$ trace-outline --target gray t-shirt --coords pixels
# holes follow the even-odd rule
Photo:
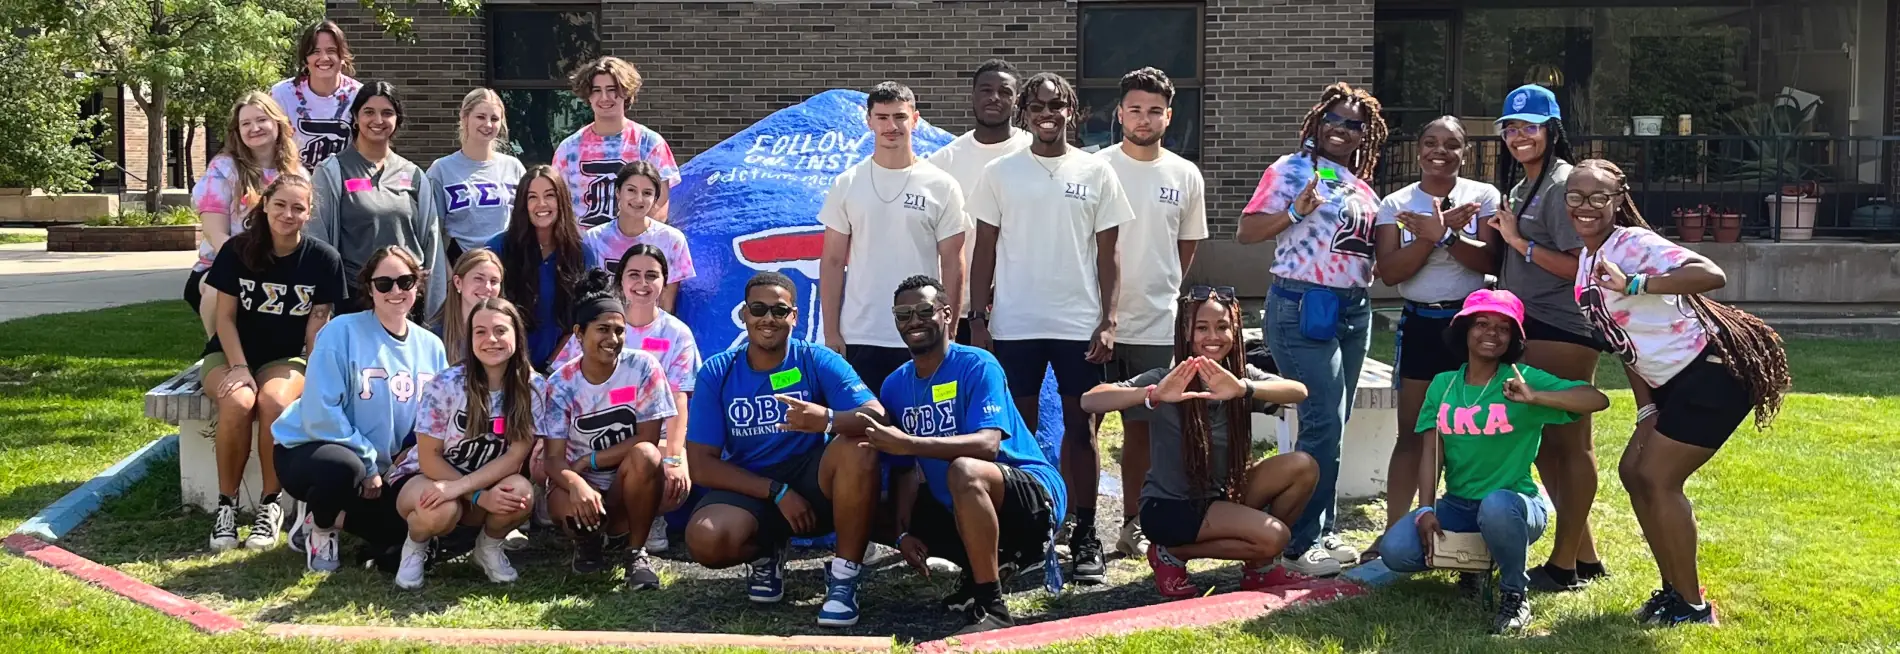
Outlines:
[[[1209,485],[1204,498],[1193,498],[1193,481],[1188,477],[1185,465],[1181,419],[1177,405],[1160,402],[1149,417],[1150,449],[1150,466],[1141,494],[1143,498],[1179,500],[1218,498],[1228,463],[1227,451],[1229,430],[1225,403],[1209,401],[1207,407],[1210,442]],[[1171,369],[1163,367],[1152,369],[1117,385],[1138,388],[1159,383]],[[1268,381],[1281,379],[1249,365],[1246,370],[1247,378],[1257,381]],[[1255,410],[1265,410],[1270,404],[1257,402]]]
[[[425,316],[435,316],[445,297],[444,251],[435,190],[423,170],[392,151],[378,170],[352,147],[318,165],[313,180],[315,199],[314,215],[304,228],[305,234],[332,245],[342,258],[347,279],[355,280],[361,267],[376,250],[391,245],[401,245],[419,258],[423,268],[429,272],[425,297],[418,300]],[[345,297],[354,298],[361,291],[352,285]]]
[[[491,238],[505,229],[514,201],[517,183],[526,174],[523,164],[513,156],[496,152],[484,161],[477,161],[458,151],[434,161],[426,173],[436,190],[437,206],[441,209],[443,230],[465,250],[480,248]]]
[[[1464,267],[1445,248],[1435,248],[1428,256],[1426,263],[1411,277],[1397,286],[1401,296],[1410,301],[1426,304],[1461,300],[1485,284],[1484,274]],[[1496,212],[1501,195],[1494,185],[1458,177],[1449,196],[1454,207],[1474,202],[1480,205],[1479,211],[1463,230],[1465,236],[1475,239],[1479,234],[1479,226]],[[1388,195],[1381,201],[1375,225],[1396,224],[1398,214],[1408,211],[1428,216],[1440,200],[1424,192],[1416,182]],[[1410,246],[1416,239],[1415,234],[1400,227],[1400,247]]]
[[[1584,337],[1589,337],[1591,332],[1575,299],[1572,278],[1553,275],[1513,250],[1504,253],[1499,286],[1516,294],[1524,303],[1527,317]],[[1518,228],[1523,237],[1535,243],[1537,248],[1554,248],[1561,251],[1579,250],[1585,245],[1570,221],[1564,199],[1568,179],[1573,169],[1572,165],[1560,162],[1553,168],[1528,208],[1522,206],[1531,179],[1520,182],[1510,192],[1509,199],[1519,218]]]

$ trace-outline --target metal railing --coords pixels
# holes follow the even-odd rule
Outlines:
[[[1627,175],[1633,198],[1646,220],[1666,235],[1678,236],[1676,216],[1683,210],[1741,216],[1741,236],[1782,241],[1790,228],[1812,227],[1813,237],[1840,237],[1883,241],[1900,240],[1900,136],[1857,136],[1853,137],[1692,135],[1688,136],[1572,136],[1572,150],[1577,160],[1599,158],[1616,162]],[[1463,176],[1493,183],[1506,192],[1523,174],[1496,136],[1473,136],[1468,144]],[[1373,185],[1382,195],[1418,180],[1418,148],[1415,140],[1386,143]]]

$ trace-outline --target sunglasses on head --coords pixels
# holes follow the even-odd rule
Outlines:
[[[759,302],[754,302],[747,305],[747,312],[754,317],[765,317],[768,313],[774,318],[779,319],[783,319],[789,316],[792,312],[794,308],[783,304],[769,305]]]
[[[942,308],[930,302],[922,302],[914,305],[897,305],[892,307],[892,316],[899,321],[908,321],[917,317],[929,318]]]
[[[381,276],[370,278],[371,285],[377,292],[386,293],[391,292],[392,288],[399,288],[405,291],[411,290],[417,285],[419,278],[414,274],[407,274],[396,277]]]
[[[1326,124],[1355,132],[1363,132],[1366,125],[1366,121],[1362,120],[1349,119],[1336,113],[1328,111],[1323,115],[1323,120]]]
[[[1226,303],[1231,303],[1235,298],[1235,288],[1231,286],[1215,286],[1195,285],[1188,290],[1187,298],[1192,301],[1205,301],[1211,298]]]

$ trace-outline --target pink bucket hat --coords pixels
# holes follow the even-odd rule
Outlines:
[[[1498,290],[1480,289],[1471,293],[1465,300],[1462,308],[1453,319],[1479,313],[1496,313],[1512,319],[1522,337],[1524,334],[1524,311],[1523,304],[1517,296],[1508,290]]]

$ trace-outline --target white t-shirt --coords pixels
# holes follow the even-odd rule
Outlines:
[[[970,230],[972,224],[965,213],[961,188],[952,176],[924,160],[902,170],[887,169],[868,158],[837,176],[817,217],[826,228],[850,236],[840,330],[847,344],[895,348],[905,347],[890,317],[891,297],[898,284],[912,275],[940,276],[940,260],[937,249],[939,242]]]
[[[1696,359],[1707,345],[1710,335],[1682,295],[1628,295],[1598,287],[1592,277],[1599,260],[1611,261],[1626,274],[1660,275],[1682,267],[1693,252],[1647,229],[1617,226],[1598,251],[1593,253],[1586,244],[1581,254],[1573,288],[1585,318],[1614,352],[1653,387],[1661,387]]]
[[[998,227],[993,308],[989,329],[993,338],[1004,340],[1051,339],[1089,341],[1102,315],[1096,264],[1096,234],[1134,219],[1134,215],[1113,167],[1105,160],[1071,147],[1063,157],[1043,158],[1025,150],[1000,158],[985,168],[967,208],[972,218]]]
[[[1429,254],[1427,261],[1413,276],[1397,285],[1401,296],[1411,301],[1425,304],[1462,300],[1472,292],[1485,286],[1485,274],[1465,267],[1441,247]],[[1495,214],[1501,197],[1500,191],[1491,184],[1458,177],[1448,197],[1455,207],[1474,202],[1480,205],[1478,212],[1462,231],[1465,236],[1476,239],[1482,222]],[[1428,216],[1440,200],[1422,191],[1416,182],[1388,195],[1381,201],[1375,225],[1397,224],[1397,215],[1407,211]],[[1418,237],[1400,226],[1399,247],[1409,247]]]
[[[944,147],[931,154],[926,160],[930,163],[947,172],[956,180],[965,196],[966,202],[986,166],[1000,157],[1028,148],[1032,141],[1032,136],[1024,130],[1011,126],[1011,136],[1004,141],[992,144],[981,143],[976,140],[974,130],[966,132]],[[972,228],[965,241],[963,254],[966,264],[972,262],[976,238],[973,223]],[[970,287],[966,284],[962,293],[963,307],[962,314],[967,317],[969,311]]]
[[[1177,241],[1207,239],[1204,181],[1200,170],[1192,163],[1163,148],[1155,161],[1140,161],[1129,156],[1119,144],[1101,150],[1095,155],[1110,163],[1120,181],[1136,219],[1122,225],[1118,235],[1121,271],[1116,342],[1138,345],[1173,345],[1177,302],[1184,276]]]

